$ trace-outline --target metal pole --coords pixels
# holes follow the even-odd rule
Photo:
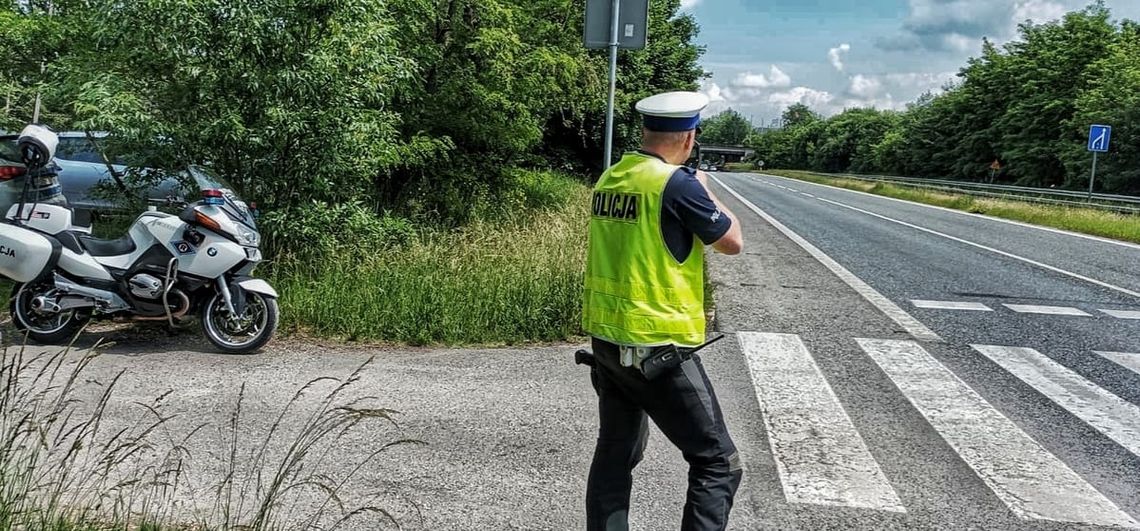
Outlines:
[[[612,15],[611,26],[609,77],[609,87],[606,126],[606,131],[603,170],[608,169],[612,162],[615,98],[616,90],[617,58],[619,42],[620,0],[612,0],[611,17]]]
[[[1090,179],[1089,192],[1088,199],[1090,203],[1093,198],[1093,194],[1095,181],[1097,164],[1098,152],[1094,152],[1093,159],[1092,171]]]

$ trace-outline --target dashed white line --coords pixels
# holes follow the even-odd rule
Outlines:
[[[944,238],[1023,262],[1045,269],[1119,292],[1135,297],[1140,299],[1140,292],[1134,291],[1072,272],[1004,251],[910,223],[839,202],[823,198],[818,198],[821,201],[858,212]]]
[[[910,341],[858,339],[859,344],[946,442],[1000,499],[1020,518],[1113,526],[1134,527],[1138,524],[1063,462],[1040,445],[918,344]]]
[[[1052,306],[1029,305],[1003,304],[1012,311],[1019,313],[1072,316],[1090,317],[1092,316],[1088,313],[1076,308]]]
[[[805,192],[800,192],[801,195],[811,198],[814,198],[817,197],[812,194]]]
[[[912,300],[911,304],[918,308],[929,309],[975,311],[992,312],[994,310],[982,303],[958,301],[940,301],[918,300]]]
[[[1140,320],[1140,311],[1135,311],[1113,310],[1102,309],[1101,312],[1113,317],[1121,319],[1132,320]]]
[[[906,510],[800,337],[795,335],[740,332],[738,338],[749,368],[785,496],[789,502],[864,508],[902,513]]]
[[[1035,350],[1028,348],[985,345],[973,345],[973,348],[987,357],[1055,403],[1082,420],[1135,455],[1140,456],[1140,407],[1130,403],[1105,390]]]
[[[806,251],[872,304],[916,339],[926,341],[942,341],[941,337],[912,316],[802,237],[765,212],[714,176],[714,181],[721,186],[743,204],[778,230]]]
[[[1113,362],[1140,375],[1140,354],[1136,353],[1104,352],[1096,351],[1097,354]]]

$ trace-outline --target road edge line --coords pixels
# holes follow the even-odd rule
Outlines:
[[[866,300],[919,341],[936,342],[944,342],[941,337],[908,313],[815,246],[752,203],[715,176],[709,176],[717,183],[748,208],[806,251],[814,258],[847,284]]]

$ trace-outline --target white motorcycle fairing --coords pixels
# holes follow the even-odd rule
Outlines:
[[[28,229],[12,225],[0,224],[0,274],[20,283],[29,282],[49,274],[61,256],[61,245],[45,236]]]
[[[228,239],[203,228],[197,229],[204,238],[198,245],[184,239],[184,235],[189,226],[177,216],[159,212],[146,212],[129,229],[128,237],[135,243],[135,248],[127,254],[94,257],[95,261],[108,268],[120,271],[128,270],[149,252],[152,257],[157,254],[153,249],[156,245],[162,248],[172,257],[178,258],[178,272],[206,279],[213,279],[221,276],[247,258],[246,249]]]

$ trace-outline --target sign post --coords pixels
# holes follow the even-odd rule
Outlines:
[[[648,18],[649,0],[587,0],[584,37],[584,46],[589,49],[609,48],[609,89],[606,119],[605,146],[603,169],[608,168],[612,162],[614,114],[616,91],[617,57],[618,49],[643,49],[647,43]]]
[[[1088,199],[1091,203],[1093,197],[1097,165],[1097,160],[1099,153],[1107,153],[1109,150],[1112,130],[1111,126],[1097,125],[1092,125],[1090,131],[1088,146],[1089,151],[1093,152],[1093,158],[1092,169],[1090,179]]]
[[[994,181],[996,174],[996,172],[1002,169],[1002,166],[999,160],[995,159],[995,161],[990,165],[991,173],[989,181],[991,185]]]

